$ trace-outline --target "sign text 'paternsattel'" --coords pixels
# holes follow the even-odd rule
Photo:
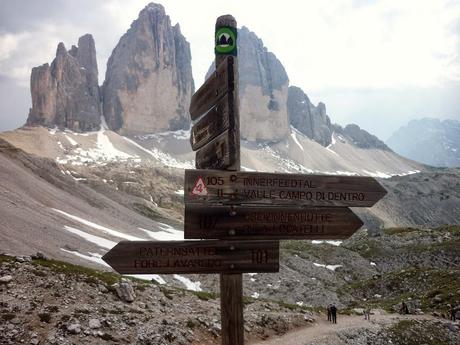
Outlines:
[[[122,274],[172,274],[215,273],[274,272],[279,271],[279,243],[272,241],[241,241],[209,240],[207,241],[123,241],[119,243],[103,256],[103,260],[118,272]]]

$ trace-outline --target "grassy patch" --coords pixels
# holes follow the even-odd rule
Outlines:
[[[166,220],[166,218],[159,212],[143,204],[139,203],[133,203],[132,208],[138,213],[146,217],[156,221],[161,220]]]
[[[5,255],[0,255],[0,264],[3,264],[1,263],[6,262],[11,263],[15,261],[14,257],[9,256]]]
[[[191,292],[199,298],[199,299],[204,301],[213,300],[217,298],[217,296],[215,293],[203,291],[193,291]]]
[[[423,322],[418,322],[414,320],[402,320],[389,328],[388,331],[392,344],[401,345],[418,345],[422,344],[427,345],[443,345],[452,344],[453,339],[451,339],[442,325],[427,321]]]
[[[404,228],[387,228],[383,230],[384,234],[392,236],[393,235],[399,236],[403,236],[413,232],[417,232],[420,231],[420,230],[416,228],[406,227],[408,228],[402,227]]]
[[[412,268],[385,274],[375,279],[373,278],[366,280],[354,282],[345,286],[338,291],[340,295],[351,294],[359,300],[366,298],[368,304],[374,307],[379,307],[387,310],[391,310],[393,305],[400,303],[401,301],[411,299],[420,301],[422,310],[447,310],[447,304],[455,304],[460,297],[458,292],[460,289],[460,281],[457,279],[460,274],[460,270],[450,270],[417,268]],[[440,295],[443,300],[439,303],[433,303],[433,296]],[[348,307],[358,307],[360,303],[353,303]],[[374,297],[375,294],[381,294],[381,298]]]
[[[59,273],[63,273],[67,275],[73,275],[80,276],[84,277],[86,281],[94,283],[102,282],[111,285],[119,281],[120,275],[113,273],[108,272],[104,272],[89,268],[60,261],[56,260],[49,259],[45,260],[41,259],[35,259],[32,263],[37,266],[47,267],[55,272]]]

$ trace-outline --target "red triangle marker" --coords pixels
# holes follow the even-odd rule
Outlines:
[[[204,196],[208,195],[208,191],[206,186],[202,178],[203,177],[199,177],[196,182],[191,192],[191,195]]]

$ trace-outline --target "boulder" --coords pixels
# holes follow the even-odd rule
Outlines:
[[[7,275],[0,277],[0,284],[6,284],[10,283],[13,279],[14,278],[10,275]]]
[[[93,319],[95,318],[91,319],[90,319],[88,323],[90,329],[96,329],[101,328],[101,322],[97,319]]]
[[[116,291],[118,296],[122,301],[130,303],[134,301],[136,296],[131,282],[128,280],[123,280],[118,283],[114,285]]]
[[[71,334],[79,334],[81,331],[81,325],[78,323],[74,323],[67,325],[67,331]]]

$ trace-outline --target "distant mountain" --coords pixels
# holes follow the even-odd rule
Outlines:
[[[132,23],[130,28],[121,38],[108,60],[106,75],[103,87],[103,111],[109,128],[123,134],[129,135],[150,133],[188,128],[190,123],[188,111],[191,96],[194,90],[191,63],[191,54],[189,44],[181,33],[179,24],[172,26],[163,6],[159,4],[150,3],[139,13],[139,17]]]
[[[31,78],[31,88],[32,104],[26,124],[30,126],[40,125],[52,127],[64,127],[79,132],[90,131],[98,129],[101,121],[100,100],[95,44],[93,38],[89,33],[79,38],[78,47],[72,46],[68,52],[62,42],[57,47],[56,56],[51,65],[47,63],[32,69]]]
[[[442,121],[438,119],[428,118],[424,118],[410,121],[407,125],[397,130],[386,142],[389,147],[399,154],[416,161],[434,166],[452,167],[456,167],[460,166],[460,121],[452,120],[446,120]]]
[[[190,45],[181,33],[179,24],[172,26],[163,6],[158,4],[151,3],[142,10],[114,49],[108,61],[105,80],[102,87],[98,87],[98,73],[94,38],[88,33],[78,40],[78,47],[73,46],[68,52],[62,42],[58,44],[56,57],[51,64],[47,63],[32,69],[31,80],[32,105],[26,125],[66,128],[76,132],[86,132],[98,130],[101,124],[101,115],[103,115],[110,129],[125,135],[143,134],[188,128],[190,123],[188,109],[194,88],[192,74]]]

